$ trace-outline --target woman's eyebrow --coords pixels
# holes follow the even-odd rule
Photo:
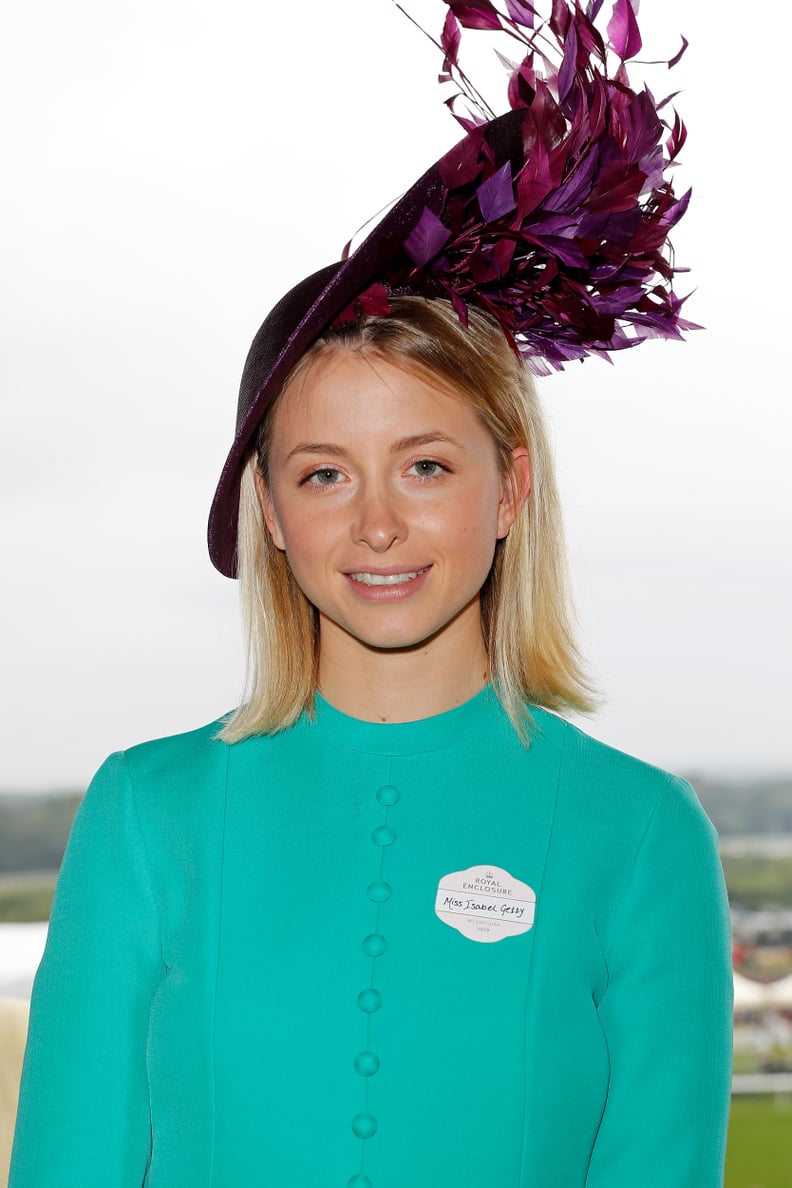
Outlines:
[[[391,453],[397,453],[438,443],[450,444],[462,450],[468,449],[460,441],[439,430],[425,433],[407,436],[399,439],[391,445]],[[348,457],[350,452],[338,444],[323,442],[302,442],[293,448],[287,456],[287,460],[299,454],[320,454],[333,457]]]
[[[443,443],[452,445],[462,450],[468,450],[461,442],[440,430],[421,434],[404,437],[395,442],[391,448],[392,452],[396,453],[437,443]]]
[[[305,453],[312,454],[322,454],[337,457],[348,456],[348,451],[342,447],[331,443],[311,442],[303,442],[294,447],[287,456],[287,461],[296,455]]]

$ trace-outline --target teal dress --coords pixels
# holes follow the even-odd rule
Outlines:
[[[598,743],[554,715],[536,709],[531,747],[523,749],[490,688],[438,717],[402,724],[373,724],[347,717],[319,698],[316,717],[279,734],[229,746],[216,740],[217,724],[112,756],[97,774],[78,814],[59,881],[45,955],[36,980],[10,1184],[14,1188],[516,1188],[710,1188],[722,1184],[730,1079],[731,975],[727,905],[713,830],[687,783]]]

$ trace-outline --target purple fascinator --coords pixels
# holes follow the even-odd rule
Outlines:
[[[464,324],[471,304],[491,315],[532,370],[543,375],[573,360],[635,346],[648,337],[676,338],[694,325],[681,318],[682,299],[673,292],[674,265],[668,235],[687,209],[690,193],[676,197],[670,175],[687,133],[680,119],[646,89],[632,89],[626,64],[642,50],[634,0],[615,0],[604,13],[604,0],[546,0],[544,17],[530,0],[444,0],[448,10],[438,47],[444,57],[440,81],[455,83],[459,92],[447,103],[466,134],[410,188],[352,253],[300,282],[271,311],[252,342],[241,380],[235,439],[218,484],[209,519],[209,552],[214,565],[227,576],[235,576],[240,473],[258,423],[299,357],[329,325],[366,313],[387,316],[390,295],[407,293],[449,300]],[[518,48],[517,61],[507,61],[509,111],[496,117],[458,64],[463,30],[503,31]],[[666,65],[674,66],[687,46],[683,47]]]

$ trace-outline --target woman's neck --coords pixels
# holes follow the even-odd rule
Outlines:
[[[487,656],[476,606],[475,619],[448,626],[436,636],[410,648],[388,649],[371,648],[332,624],[322,623],[320,630],[319,690],[329,703],[349,716],[372,722],[405,722],[433,716],[451,709],[469,700],[483,688],[489,678]]]

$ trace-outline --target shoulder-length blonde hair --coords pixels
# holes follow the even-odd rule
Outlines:
[[[565,545],[551,451],[533,380],[494,320],[472,308],[465,327],[448,301],[409,297],[392,298],[390,316],[365,316],[329,329],[304,354],[283,386],[281,397],[317,360],[335,351],[364,352],[441,382],[471,405],[493,437],[502,473],[516,484],[510,452],[521,445],[529,452],[532,488],[507,537],[498,541],[490,573],[481,593],[481,621],[494,688],[522,741],[529,743],[527,705],[587,711],[592,705],[591,688],[583,672],[573,630]],[[233,743],[255,734],[277,732],[293,724],[305,709],[311,711],[317,686],[319,641],[317,613],[296,582],[284,552],[276,548],[264,523],[255,484],[257,470],[268,482],[268,455],[273,409],[271,405],[246,464],[241,485],[238,544],[239,575],[247,641],[247,683],[244,701],[225,723],[219,737]]]

